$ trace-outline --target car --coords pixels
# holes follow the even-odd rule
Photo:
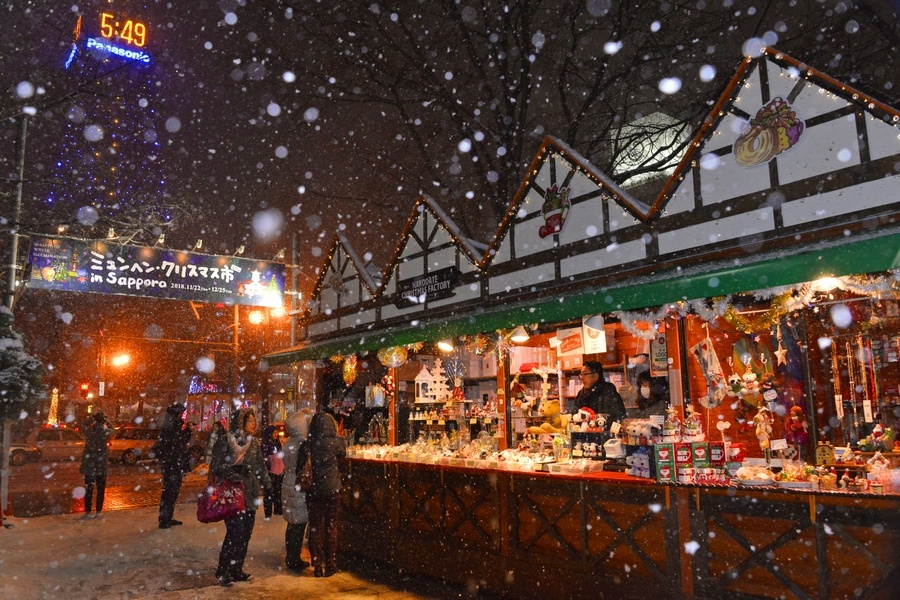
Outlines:
[[[80,433],[72,429],[49,427],[42,427],[32,431],[26,438],[26,447],[36,447],[39,453],[39,459],[46,460],[61,461],[66,460],[75,461],[81,459],[84,451],[85,439]]]
[[[128,426],[122,426],[115,432],[107,444],[109,451],[109,460],[116,460],[131,465],[135,464],[138,460],[152,459],[151,450],[158,439],[160,434],[160,429],[156,427]]]
[[[25,464],[26,462],[39,460],[41,456],[40,450],[37,446],[23,442],[11,442],[9,454],[10,456],[10,464],[14,466],[20,466]]]

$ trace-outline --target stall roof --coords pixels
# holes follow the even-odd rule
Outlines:
[[[266,355],[267,362],[271,365],[377,350],[382,348],[463,335],[489,332],[525,324],[562,322],[591,314],[653,307],[672,302],[741,293],[810,281],[823,277],[876,272],[900,268],[900,232],[895,231],[842,244],[828,243],[800,252],[785,252],[766,254],[693,268],[674,269],[655,276],[608,287],[583,288],[523,302],[482,307],[442,319],[430,321],[415,319],[389,330],[366,332],[358,329],[348,335],[290,348]]]

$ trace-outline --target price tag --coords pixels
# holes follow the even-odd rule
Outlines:
[[[476,424],[478,423],[478,419],[476,418],[470,418],[469,423],[472,424]]]
[[[621,427],[620,423],[616,421],[611,424],[610,428],[610,432],[615,435],[619,433]]]
[[[445,425],[445,421],[442,419],[438,421],[438,425],[442,426]]]
[[[583,452],[581,449],[577,449],[572,451],[572,456],[576,458],[580,458],[583,457]]]
[[[768,402],[775,401],[778,397],[778,391],[769,389],[771,390],[766,390],[763,394],[763,398]]]
[[[774,439],[770,441],[770,449],[774,451],[783,450],[787,450],[787,443],[785,439]]]
[[[489,417],[486,417],[484,420],[485,424],[490,424],[492,421],[493,420]]]
[[[430,425],[432,424],[432,420],[431,419],[427,419],[425,423],[427,424],[425,425]]]
[[[665,417],[662,415],[651,415],[650,420],[652,424],[660,428],[664,425]]]

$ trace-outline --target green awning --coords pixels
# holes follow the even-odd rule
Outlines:
[[[670,269],[653,277],[606,287],[595,287],[557,294],[531,302],[508,303],[498,302],[474,310],[468,308],[458,316],[443,316],[430,323],[426,317],[417,317],[413,323],[399,325],[380,331],[358,331],[342,336],[285,349],[265,356],[270,365],[286,364],[298,361],[377,350],[382,348],[512,328],[524,324],[564,322],[592,314],[660,306],[672,302],[727,295],[796,284],[829,276],[841,276],[884,271],[900,267],[900,233],[796,252],[786,251],[775,254],[757,255],[724,263],[709,264],[689,269]]]

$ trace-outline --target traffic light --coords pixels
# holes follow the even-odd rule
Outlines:
[[[80,398],[87,398],[90,391],[90,382],[86,381],[82,381],[79,385]]]

